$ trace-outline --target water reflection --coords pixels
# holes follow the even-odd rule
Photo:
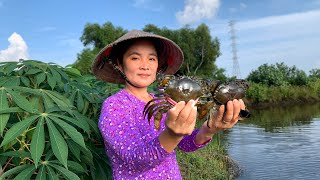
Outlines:
[[[320,103],[316,104],[281,108],[273,108],[261,110],[252,110],[253,117],[239,124],[231,130],[226,133],[225,140],[228,144],[228,153],[237,161],[244,170],[242,175],[238,179],[244,179],[248,180],[253,179],[320,179]]]

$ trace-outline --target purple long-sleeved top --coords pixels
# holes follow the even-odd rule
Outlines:
[[[120,90],[120,91],[106,99],[103,103],[99,122],[99,128],[104,139],[106,152],[110,159],[112,165],[113,175],[113,179],[182,179],[176,158],[176,152],[168,153],[160,144],[158,137],[165,127],[164,122],[164,116],[161,122],[161,127],[160,131],[156,130],[154,127],[153,121],[149,124],[148,120],[143,117],[143,110],[146,104],[146,103],[137,98],[125,90]],[[194,139],[198,130],[196,130],[189,136],[185,136],[178,146],[182,150],[186,152],[194,151],[206,145],[208,142],[202,145],[195,144]]]

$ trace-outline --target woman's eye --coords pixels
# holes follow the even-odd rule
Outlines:
[[[134,60],[138,60],[138,57],[133,57],[130,59]]]
[[[155,58],[149,58],[149,60],[154,61],[158,60]]]

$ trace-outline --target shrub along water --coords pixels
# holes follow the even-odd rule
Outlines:
[[[250,87],[247,92],[246,99],[249,106],[253,107],[253,106],[257,107],[257,105],[261,107],[268,106],[272,104],[284,105],[285,104],[305,103],[317,101],[320,101],[320,79],[313,79],[307,83],[307,85],[300,86],[288,85],[274,86],[270,86],[262,84],[252,83]]]

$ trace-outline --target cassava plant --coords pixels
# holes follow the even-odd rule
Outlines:
[[[78,70],[73,68],[64,68],[55,64],[48,63],[32,60],[26,60],[19,62],[10,62],[0,63],[0,170],[0,179],[111,179],[111,174],[110,165],[104,151],[103,143],[97,126],[97,122],[100,111],[101,104],[105,97],[113,93],[107,90],[115,90],[118,88],[99,81],[92,76],[82,77]]]

